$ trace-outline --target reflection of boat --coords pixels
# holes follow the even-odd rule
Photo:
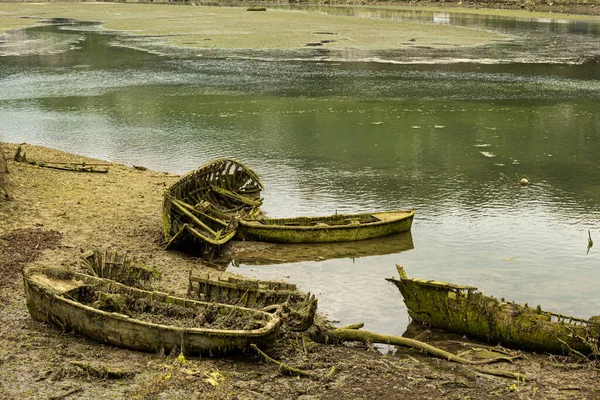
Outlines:
[[[262,184],[254,172],[237,161],[223,158],[212,161],[187,174],[167,189],[164,195],[163,210],[162,214],[164,235],[169,247],[176,243],[202,248],[212,245],[222,245],[235,236],[235,219],[243,216],[252,217],[258,214],[262,200],[259,195],[263,188]]]
[[[252,242],[232,241],[225,253],[213,261],[217,263],[226,265],[233,261],[235,265],[241,264],[252,265],[267,265],[307,261],[319,261],[338,258],[358,258],[363,257],[398,253],[409,250],[414,248],[411,231],[379,238],[353,242],[323,243],[312,243],[308,244],[298,243],[289,244],[285,243]]]
[[[493,343],[539,351],[562,354],[566,354],[572,349],[587,355],[592,353],[591,346],[597,345],[600,334],[600,317],[593,317],[587,320],[562,315],[541,310],[540,306],[533,308],[483,295],[474,287],[414,278],[408,278],[402,267],[397,266],[401,279],[388,278],[399,288],[412,319],[420,323]]]
[[[224,279],[208,273],[202,273],[194,276],[190,270],[188,296],[192,296],[204,301],[215,301],[221,303],[240,305],[246,307],[268,309],[280,309],[285,324],[293,330],[303,331],[309,328],[313,323],[317,308],[317,300],[314,295],[306,294],[298,290],[296,285],[278,281],[268,281],[244,278],[230,277]]]
[[[159,352],[164,350],[169,353],[180,347],[185,354],[222,354],[249,349],[250,344],[269,346],[274,342],[281,323],[279,316],[257,310],[229,305],[203,302],[173,297],[163,293],[147,291],[126,286],[111,280],[89,276],[57,268],[42,269],[30,267],[24,270],[24,283],[28,309],[34,319],[54,324],[65,330],[73,330],[98,341],[121,347],[144,351]]]
[[[376,238],[408,231],[411,229],[412,222],[415,210],[408,211],[394,211],[344,215],[338,214],[322,217],[270,218],[260,218],[252,219],[246,218],[240,219],[238,227],[238,237],[242,239],[284,243],[322,243],[355,241]]]

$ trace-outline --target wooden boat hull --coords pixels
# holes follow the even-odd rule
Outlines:
[[[230,277],[223,279],[204,273],[195,276],[190,272],[189,279],[188,296],[206,301],[215,301],[247,307],[263,309],[273,309],[280,308],[283,322],[290,329],[296,331],[304,331],[313,325],[317,307],[317,298],[297,290],[296,285],[278,281],[267,281],[252,279]]]
[[[164,236],[168,247],[178,245],[195,249],[213,249],[223,245],[235,236],[235,224],[232,220],[240,216],[257,215],[262,201],[260,194],[263,186],[255,172],[237,161],[225,158],[221,158],[204,164],[197,169],[185,175],[166,190],[164,194],[162,217]]]
[[[308,217],[275,219],[267,218],[250,220],[241,218],[238,225],[237,235],[238,239],[282,243],[321,243],[357,241],[382,237],[399,233],[410,231],[415,211],[394,211],[347,215],[334,215],[326,217]]]
[[[236,352],[245,352],[252,343],[263,348],[273,345],[281,323],[277,316],[252,309],[243,309],[243,312],[250,312],[260,316],[265,322],[261,328],[249,330],[228,330],[204,328],[189,328],[152,323],[131,318],[123,314],[104,311],[88,306],[70,298],[73,291],[83,284],[100,284],[136,297],[142,297],[166,303],[177,304],[187,307],[204,306],[209,304],[186,299],[178,298],[159,292],[150,292],[125,286],[113,281],[75,273],[73,279],[64,280],[47,277],[41,270],[29,268],[24,271],[24,283],[28,309],[32,317],[39,321],[51,323],[65,330],[74,330],[94,340],[116,346],[140,351],[169,353],[179,349],[186,354],[220,355]],[[226,305],[218,305],[220,314],[230,312],[237,307]]]
[[[410,316],[415,321],[423,324],[496,344],[542,352],[558,354],[568,354],[572,349],[587,355],[591,354],[591,349],[584,339],[590,339],[597,343],[600,332],[597,316],[587,320],[565,316],[541,310],[539,306],[535,309],[483,295],[474,287],[407,277],[402,267],[398,267],[401,279],[387,279],[397,285],[402,294]]]

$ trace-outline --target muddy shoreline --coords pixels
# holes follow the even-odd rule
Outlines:
[[[533,379],[527,382],[484,374],[472,368],[429,357],[417,351],[401,348],[394,354],[382,354],[365,345],[331,346],[306,342],[297,333],[283,333],[270,355],[288,365],[322,375],[322,379],[302,378],[286,375],[273,364],[266,363],[256,354],[237,355],[220,358],[192,358],[182,361],[175,355],[151,354],[125,350],[94,342],[72,332],[67,332],[32,320],[26,308],[20,270],[25,265],[77,267],[77,260],[81,253],[95,247],[127,250],[138,259],[160,270],[164,278],[154,285],[156,289],[185,296],[189,269],[203,269],[221,273],[197,258],[163,249],[160,218],[162,192],[177,176],[110,162],[108,174],[91,174],[52,170],[9,161],[8,190],[13,200],[0,202],[0,263],[3,282],[0,289],[0,398],[13,399],[55,398],[84,399],[134,398],[147,399],[168,398],[181,399],[201,396],[214,399],[318,399],[427,398],[478,399],[503,397],[552,399],[577,398],[594,398],[600,391],[598,371],[593,364],[579,362],[574,358],[522,352],[523,358],[513,364],[497,364],[488,368],[522,373]],[[494,344],[471,342],[463,338],[420,329],[410,335],[458,354],[483,358],[479,350]],[[63,162],[101,162],[47,148],[26,145],[27,157],[34,160],[59,160]],[[100,378],[78,367],[77,362],[127,372],[121,379]],[[14,154],[16,144],[2,144],[8,154]],[[335,373],[329,377],[324,376],[335,366]],[[247,243],[242,248],[249,249],[253,246]]]

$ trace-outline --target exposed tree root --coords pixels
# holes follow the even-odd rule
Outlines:
[[[424,351],[425,353],[450,361],[462,364],[475,365],[479,365],[503,362],[512,362],[521,356],[509,357],[499,357],[483,360],[469,360],[423,342],[413,339],[390,335],[383,335],[368,331],[362,331],[355,327],[360,325],[351,325],[352,329],[345,328],[329,329],[317,329],[321,332],[311,332],[315,341],[339,343],[349,341],[358,341],[366,344],[377,343],[395,345],[413,348]]]

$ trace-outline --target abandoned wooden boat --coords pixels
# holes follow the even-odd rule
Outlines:
[[[318,243],[355,241],[376,238],[409,231],[411,227],[415,210],[378,212],[346,215],[342,214],[320,217],[274,218],[243,218],[239,220],[237,235],[239,239],[285,243]]]
[[[232,277],[222,278],[215,274],[203,273],[194,276],[190,270],[189,279],[188,296],[194,297],[204,301],[216,301],[221,303],[238,305],[266,310],[277,311],[282,317],[286,326],[295,331],[304,331],[313,325],[317,307],[317,299],[312,295],[299,291],[296,285],[278,281],[271,281]]]
[[[144,264],[140,262],[126,252],[121,252],[114,250],[106,250],[102,251],[95,249],[81,254],[81,264],[91,275],[112,280],[129,286],[151,290],[152,279],[159,279],[161,275],[160,271]]]
[[[203,354],[214,355],[246,351],[252,343],[265,348],[273,344],[281,324],[280,318],[276,315],[258,310],[215,303],[209,303],[174,297],[164,293],[147,291],[130,287],[114,281],[73,272],[62,268],[43,268],[28,267],[23,272],[27,306],[32,317],[37,320],[54,324],[64,330],[74,330],[95,340],[117,346],[142,351],[173,353],[179,351],[185,354]]]
[[[492,344],[501,344],[505,346],[558,354],[566,354],[574,350],[586,355],[591,355],[593,346],[597,346],[600,335],[600,317],[593,317],[587,320],[540,310],[540,306],[532,308],[484,295],[474,287],[408,277],[401,266],[396,266],[401,279],[387,278],[399,288],[411,318],[419,323],[486,341]]]
[[[167,242],[167,247],[177,244],[185,244],[195,247],[219,246],[224,244],[234,237],[236,232],[236,219],[243,216],[252,217],[258,215],[262,201],[260,194],[263,187],[257,175],[251,170],[242,164],[234,160],[223,158],[205,164],[184,176],[165,191],[162,216],[164,236]]]

